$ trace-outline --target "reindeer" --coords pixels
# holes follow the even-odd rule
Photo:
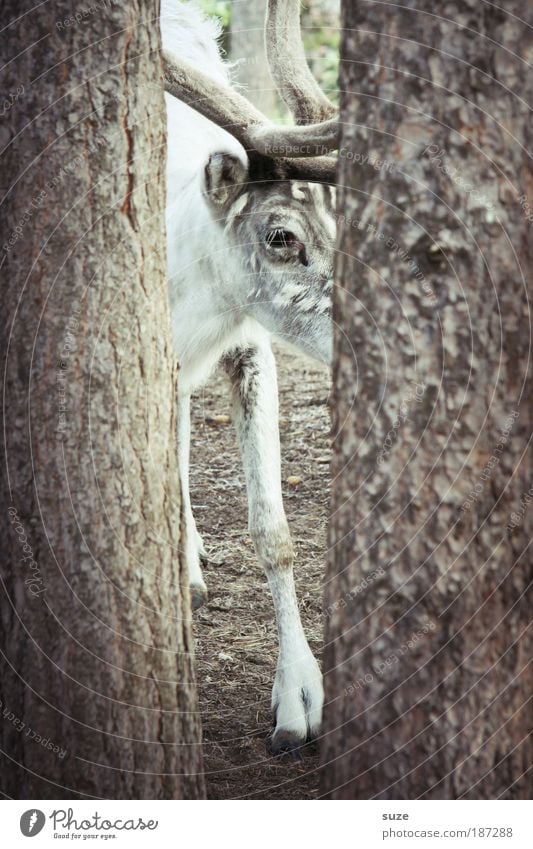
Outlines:
[[[270,341],[273,334],[326,363],[330,363],[332,344],[331,299],[335,231],[334,202],[335,159],[327,154],[337,148],[338,124],[335,108],[320,90],[307,65],[300,34],[299,0],[268,0],[265,35],[272,76],[295,121],[295,126],[276,127],[231,85],[230,71],[218,52],[218,28],[193,5],[163,0],[161,19],[168,133],[167,199],[168,277],[173,342],[180,365],[178,397],[178,448],[184,513],[184,543],[193,610],[205,602],[207,591],[200,565],[206,553],[193,516],[189,493],[190,397],[220,362],[229,379],[233,398],[233,413],[246,480],[250,533],[272,593],[279,638],[279,654],[272,696],[274,753],[297,748],[319,734],[323,701],[321,673],[303,632],[293,580],[293,548],[282,501],[276,368]]]

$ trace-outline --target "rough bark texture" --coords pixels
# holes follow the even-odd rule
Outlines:
[[[3,23],[8,25],[2,45],[4,116],[0,131],[3,149],[1,262],[3,274],[2,343],[4,451],[2,463],[1,662],[1,791],[12,798],[50,797],[177,798],[202,796],[200,733],[192,666],[188,592],[178,551],[180,505],[175,452],[173,386],[176,377],[170,350],[164,267],[164,114],[158,50],[157,3],[95,3],[76,21],[71,3],[35,4],[10,0],[3,4]]]
[[[533,231],[531,146],[532,53],[530,5],[510,0],[503,9],[473,0],[444,3],[437,16],[430,0],[408,0],[397,5],[344,2],[341,92],[343,139],[340,154],[339,231],[335,311],[337,352],[333,409],[336,440],[328,581],[326,585],[326,715],[322,750],[324,795],[333,798],[524,798],[529,791],[532,645],[526,590],[530,581],[533,502],[531,451],[531,247]]]

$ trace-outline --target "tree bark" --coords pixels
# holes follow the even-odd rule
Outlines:
[[[334,482],[326,597],[326,707],[322,762],[323,794],[330,798],[526,798],[529,790],[532,643],[526,593],[530,580],[533,501],[531,450],[531,278],[532,210],[531,121],[528,106],[532,99],[531,56],[531,6],[512,0],[503,9],[469,0],[450,1],[440,17],[429,0],[409,1],[392,10],[378,3],[344,3],[341,83],[343,135],[340,157],[339,227],[335,305]]]
[[[3,279],[2,364],[3,374],[2,555],[0,788],[13,798],[183,798],[203,795],[199,723],[193,674],[188,590],[179,551],[180,504],[174,430],[175,369],[170,348],[165,276],[164,197],[164,118],[156,2],[118,4],[109,0],[89,7],[76,19],[70,2],[38,5],[7,0],[3,5],[8,37],[3,40],[4,117],[0,131],[4,152],[1,252]]]

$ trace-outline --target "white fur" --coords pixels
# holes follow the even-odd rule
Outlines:
[[[252,343],[260,350],[259,390],[254,415],[243,424],[244,411],[237,403],[235,414],[247,484],[250,530],[271,588],[278,626],[280,651],[272,699],[277,715],[275,742],[303,743],[309,733],[318,733],[323,697],[319,668],[307,644],[300,619],[292,575],[292,556],[287,559],[290,539],[281,496],[276,374],[267,330],[243,311],[239,288],[244,285],[238,253],[229,249],[223,228],[215,223],[202,191],[205,165],[211,153],[230,152],[247,164],[246,152],[234,138],[167,93],[166,98],[168,135],[167,200],[168,276],[173,342],[180,364],[178,414],[178,437],[185,520],[185,547],[192,593],[204,593],[206,589],[200,566],[201,540],[196,530],[189,497],[188,476],[189,450],[189,406],[191,393],[203,383],[227,349]],[[194,5],[162,1],[162,21],[163,47],[215,78],[220,85],[230,85],[229,75],[216,46],[218,27],[205,19]]]
[[[183,61],[201,69],[219,83],[225,85],[231,82],[227,66],[222,60],[217,42],[221,34],[221,27],[219,22],[212,18],[207,18],[200,9],[193,2],[181,3],[174,0],[162,0],[160,13],[162,42],[163,48],[172,52]]]

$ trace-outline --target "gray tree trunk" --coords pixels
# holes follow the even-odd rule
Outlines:
[[[2,330],[3,418],[2,505],[0,724],[0,789],[11,798],[89,797],[134,798],[198,797],[203,794],[199,724],[192,668],[189,599],[179,547],[180,505],[175,450],[173,393],[176,374],[172,365],[165,280],[164,195],[164,113],[158,50],[157,3],[95,5],[77,21],[69,2],[40,5],[8,0],[3,5],[7,36],[2,41],[4,115],[0,131],[3,148],[1,263],[3,275]]]
[[[264,43],[265,0],[245,0],[245,2],[234,2],[231,7],[231,59],[238,62],[234,75],[236,81],[245,86],[244,92],[249,100],[269,117],[274,117],[284,109],[278,98],[274,83],[269,72]]]
[[[525,798],[530,790],[532,642],[526,591],[531,579],[533,497],[531,451],[531,254],[533,218],[530,103],[533,95],[530,30],[531,6],[512,0],[503,9],[469,0],[447,3],[445,17],[436,17],[434,3],[416,0],[388,10],[378,4],[344,2],[341,80],[343,135],[340,157],[340,227],[335,310],[337,352],[333,408],[336,443],[329,565],[326,586],[326,715],[322,753],[324,794],[331,798]]]

